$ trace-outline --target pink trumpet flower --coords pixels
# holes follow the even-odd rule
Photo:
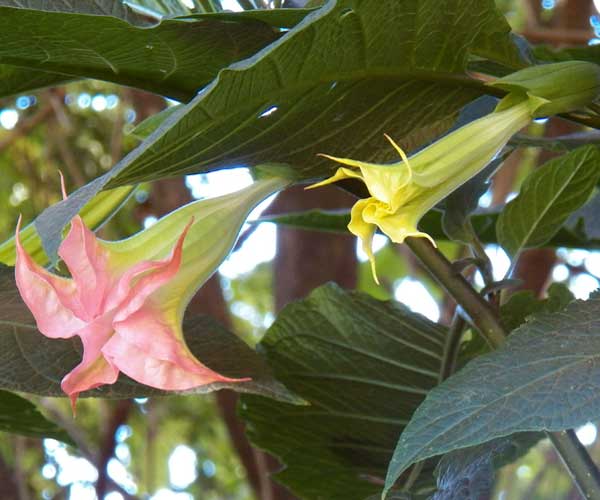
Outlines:
[[[70,271],[71,279],[55,275],[38,265],[25,251],[19,237],[21,218],[16,229],[16,282],[22,298],[32,313],[42,334],[50,338],[68,338],[79,336],[83,345],[83,359],[61,382],[62,389],[70,398],[74,409],[79,393],[116,381],[120,372],[143,384],[167,391],[182,391],[217,382],[245,382],[249,378],[233,379],[220,375],[197,360],[185,343],[181,326],[185,308],[196,291],[228,254],[249,211],[266,196],[284,187],[285,182],[280,179],[266,179],[231,195],[191,203],[168,215],[149,228],[125,240],[110,242],[98,239],[79,216],[74,217],[68,234],[59,247],[59,255]]]

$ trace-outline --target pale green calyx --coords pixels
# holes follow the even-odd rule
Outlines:
[[[172,302],[178,316],[182,316],[186,306],[199,287],[212,275],[224,259],[228,256],[238,237],[241,228],[251,210],[270,195],[279,191],[290,184],[289,180],[271,177],[256,181],[246,188],[227,195],[192,202],[167,215],[148,228],[127,239],[116,241],[101,241],[102,245],[109,249],[116,266],[128,268],[140,260],[158,260],[167,258],[186,224],[191,224],[184,242],[181,264],[176,277],[169,283],[168,292],[161,298],[165,304]]]
[[[569,61],[565,62],[539,65],[521,70],[489,83],[487,85],[508,91],[509,95],[502,100],[497,110],[502,110],[525,98],[529,99],[534,117],[540,117],[569,112],[582,108],[591,103],[600,96],[600,66],[593,63],[582,61]]]

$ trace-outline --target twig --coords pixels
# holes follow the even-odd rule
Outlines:
[[[600,473],[584,446],[581,443],[573,430],[566,430],[564,431],[548,433],[547,434],[563,462],[569,471],[574,482],[578,487],[581,493],[585,499],[595,499],[600,498]]]
[[[423,264],[430,273],[449,293],[463,309],[491,347],[496,348],[504,343],[505,333],[496,316],[495,312],[488,302],[483,299],[471,286],[460,273],[456,271],[444,256],[426,240],[421,238],[406,238],[406,244]]]
[[[439,375],[439,381],[440,383],[447,379],[455,372],[462,338],[466,325],[464,318],[458,314],[456,314],[447,336]]]

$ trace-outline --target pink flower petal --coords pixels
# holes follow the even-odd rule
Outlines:
[[[15,273],[16,283],[22,298],[32,313],[36,321],[39,331],[46,336],[52,338],[70,338],[85,326],[84,322],[73,313],[78,302],[75,285],[72,280],[59,277],[50,273],[33,261],[22,246],[19,235],[21,224],[21,218],[19,218],[16,231],[16,254]]]
[[[115,315],[115,321],[121,321],[142,307],[149,296],[174,277],[179,269],[181,262],[184,241],[189,229],[193,223],[193,217],[182,232],[169,257],[160,261],[143,261],[134,266],[123,275],[116,286],[115,293],[110,296],[107,302],[107,310],[117,300],[121,303]]]
[[[112,315],[108,314],[98,318],[87,325],[77,333],[81,338],[83,346],[83,360],[62,379],[61,386],[64,392],[70,396],[73,406],[79,393],[106,384],[112,384],[117,380],[119,371],[116,366],[102,356],[102,348],[114,333],[112,326]]]
[[[183,346],[179,355],[180,363],[156,358],[136,345],[128,342],[122,336],[114,335],[104,348],[103,352],[120,370],[131,378],[143,384],[163,390],[185,390],[200,386],[218,382],[232,383],[249,381],[249,378],[235,379],[222,376],[194,359],[190,358]]]
[[[108,269],[108,251],[101,246],[93,232],[86,227],[81,217],[77,216],[72,219],[70,231],[59,247],[58,253],[67,266],[77,287],[79,299],[83,309],[84,319],[90,321],[102,312],[102,307],[107,290],[112,285]]]

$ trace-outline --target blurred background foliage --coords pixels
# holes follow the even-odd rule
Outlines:
[[[66,428],[79,446],[75,449],[52,439],[42,440],[4,434],[0,440],[0,498],[81,500],[97,498],[116,500],[127,498],[178,499],[280,500],[294,497],[265,478],[266,472],[278,469],[277,462],[248,446],[235,415],[235,396],[219,394],[200,397],[171,397],[130,401],[80,400],[77,418],[73,419],[66,399],[35,399],[45,413]],[[58,170],[63,171],[70,191],[103,173],[139,142],[130,131],[145,118],[172,104],[160,97],[98,81],[84,81],[0,100],[0,235],[3,240],[11,236],[19,213],[29,222],[46,207],[61,199]],[[221,273],[200,292],[198,311],[212,313],[252,345],[259,340],[283,304],[330,278],[383,299],[395,298],[431,318],[448,324],[454,312],[441,290],[402,247],[378,241],[377,264],[383,287],[374,286],[369,267],[352,238],[275,229],[271,223],[249,226]],[[591,0],[496,0],[514,29],[533,42],[556,46],[597,42],[598,14]],[[180,179],[141,186],[125,206],[101,231],[101,236],[110,239],[127,236],[194,195],[214,194],[250,176],[236,172],[219,177],[212,174],[190,178],[185,185]],[[501,469],[494,498],[505,500],[568,500],[580,498],[548,443],[544,440],[519,461]],[[529,251],[521,266],[521,277],[534,292],[542,294],[550,278],[568,285],[576,297],[585,297],[597,287],[600,274],[600,252],[542,249]],[[482,197],[481,206],[499,205],[516,191],[525,174],[548,155],[533,148],[515,152],[496,176],[490,190]],[[343,276],[339,270],[319,269],[304,275],[301,260],[310,260],[317,244],[340,247],[346,253]],[[207,1],[137,0],[133,3],[147,13],[182,14],[201,11]],[[530,135],[556,135],[574,131],[572,125],[551,121],[532,125]],[[600,444],[596,437],[596,427],[591,423],[580,430],[580,437],[600,462]],[[487,252],[499,277],[506,271],[507,257],[495,246],[488,246]],[[265,209],[272,213],[298,208],[298,198],[288,194]],[[324,191],[304,197],[316,206],[332,201]],[[444,253],[458,259],[464,250],[457,244],[443,244]],[[291,262],[290,244],[302,254]],[[334,201],[337,207],[349,206],[347,198]],[[263,8],[282,5],[276,1],[258,5]],[[291,273],[301,277],[302,283],[291,282]],[[251,1],[238,2],[247,8]]]

